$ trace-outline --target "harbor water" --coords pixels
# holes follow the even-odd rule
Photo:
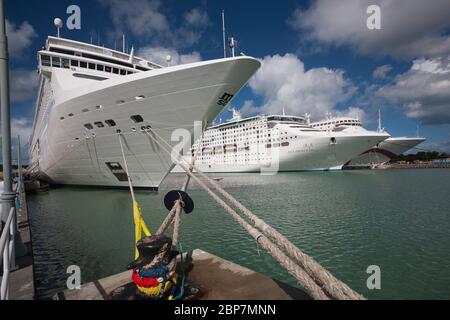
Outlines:
[[[228,191],[250,209],[282,233],[300,248],[313,257],[336,276],[369,299],[450,299],[450,170],[377,170],[318,173],[283,173],[273,176],[262,176],[258,174],[236,174],[214,175],[225,178],[219,183]],[[130,194],[125,190],[101,190],[64,187],[28,196],[35,264],[37,299],[49,298],[66,287],[67,268],[72,265],[80,266],[83,284],[123,271],[134,256],[133,242],[134,234]],[[189,192],[195,202],[195,211],[189,215],[183,215],[181,225],[181,240],[185,250],[198,248],[296,286],[295,280],[258,246],[240,226],[193,183]],[[137,196],[145,219],[151,230],[155,230],[168,213],[163,204],[164,195],[170,190],[179,188],[184,179],[184,175],[171,175],[158,193],[139,192]],[[381,268],[381,290],[369,290],[366,284],[368,277],[367,268],[373,264]]]

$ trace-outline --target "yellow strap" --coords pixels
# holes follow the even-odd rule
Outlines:
[[[145,236],[149,237],[152,235],[151,234],[143,219],[141,214],[141,210],[139,204],[136,202],[134,202],[133,205],[134,220],[135,226],[135,241],[136,243],[142,239],[142,232],[143,232]],[[138,259],[139,257],[139,253],[136,247],[135,254],[135,258]]]

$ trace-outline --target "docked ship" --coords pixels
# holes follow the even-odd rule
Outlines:
[[[190,163],[195,156],[195,167],[206,173],[258,172],[300,171],[325,170],[337,166],[350,160],[369,148],[387,139],[389,135],[385,133],[369,132],[362,132],[357,135],[352,133],[323,131],[310,126],[307,119],[303,117],[280,115],[264,115],[242,119],[235,110],[232,121],[211,127],[203,133],[203,137],[196,142],[188,155],[184,156],[184,163]],[[178,165],[173,172],[183,172]]]
[[[343,169],[348,168],[373,168],[379,166],[388,162],[418,145],[426,140],[425,138],[417,137],[391,137],[377,144],[372,146],[350,161],[344,162],[340,165]],[[371,132],[364,128],[360,120],[349,117],[337,117],[310,124],[314,128],[330,132],[343,132],[357,135]],[[386,131],[381,126],[381,115],[379,115],[379,123],[377,132],[382,133]]]
[[[119,137],[122,136],[130,175],[136,188],[156,189],[174,166],[170,158],[148,134],[149,130],[157,137],[170,143],[172,130],[179,129],[194,131],[194,121],[202,121],[205,128],[236,95],[260,67],[260,62],[254,58],[243,56],[165,67],[135,56],[133,50],[129,53],[109,49],[99,46],[57,37],[48,37],[45,46],[38,54],[39,88],[29,150],[31,164],[29,173],[52,184],[124,187],[128,185]]]

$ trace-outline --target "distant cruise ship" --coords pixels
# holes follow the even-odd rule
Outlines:
[[[343,167],[375,167],[390,161],[407,151],[415,147],[427,139],[421,138],[415,138],[399,137],[395,138],[391,137],[369,148],[356,157],[349,161],[342,163]],[[370,132],[363,128],[362,123],[358,119],[347,117],[340,117],[325,120],[311,124],[312,127],[322,130],[334,132],[344,132],[349,134],[353,133],[357,136],[363,132]],[[378,132],[384,132],[381,126],[381,118],[380,116]]]
[[[303,117],[279,115],[259,116],[243,119],[236,112],[232,121],[211,127],[205,131],[203,138],[193,146],[190,155],[185,157],[186,162],[191,163],[193,155],[198,154],[194,165],[202,171],[208,173],[247,172],[259,172],[263,170],[295,171],[326,170],[346,162],[389,137],[387,133],[365,132],[358,134],[342,132],[326,132],[311,127]],[[176,167],[174,172],[182,172],[181,167]]]
[[[54,37],[48,37],[45,48],[38,52],[38,60],[40,79],[37,102],[29,150],[31,162],[30,170],[33,175],[54,184],[83,185],[117,187],[127,187],[127,179],[119,141],[119,132],[123,137],[130,174],[136,188],[156,189],[174,166],[169,155],[165,154],[145,132],[151,131],[169,143],[172,131],[179,128],[193,131],[195,121],[202,121],[205,125],[210,123],[234,97],[260,67],[260,62],[254,58],[242,56],[169,67],[164,67],[134,56],[134,49],[130,54],[76,41]]]

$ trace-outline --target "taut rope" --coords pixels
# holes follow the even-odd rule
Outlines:
[[[228,213],[265,249],[292,275],[296,278],[300,285],[304,287],[313,298],[322,300],[329,299],[347,299],[362,300],[364,298],[335,277],[312,258],[304,253],[277,231],[255,215],[232,196],[224,190],[216,183],[205,175],[193,164],[189,169],[181,162],[186,160],[172,159],[177,163],[186,171],[187,175],[193,179]],[[253,223],[256,228],[253,227],[228,205],[204,183],[198,178],[192,174],[192,170],[195,170],[218,191],[236,207]],[[148,136],[152,139],[166,152],[171,155],[173,154],[155,138],[145,131]],[[153,131],[151,132],[157,136],[166,144],[171,148],[171,146]],[[290,255],[288,257],[285,252]],[[295,258],[294,262],[291,258]],[[273,240],[277,245],[272,242]]]

